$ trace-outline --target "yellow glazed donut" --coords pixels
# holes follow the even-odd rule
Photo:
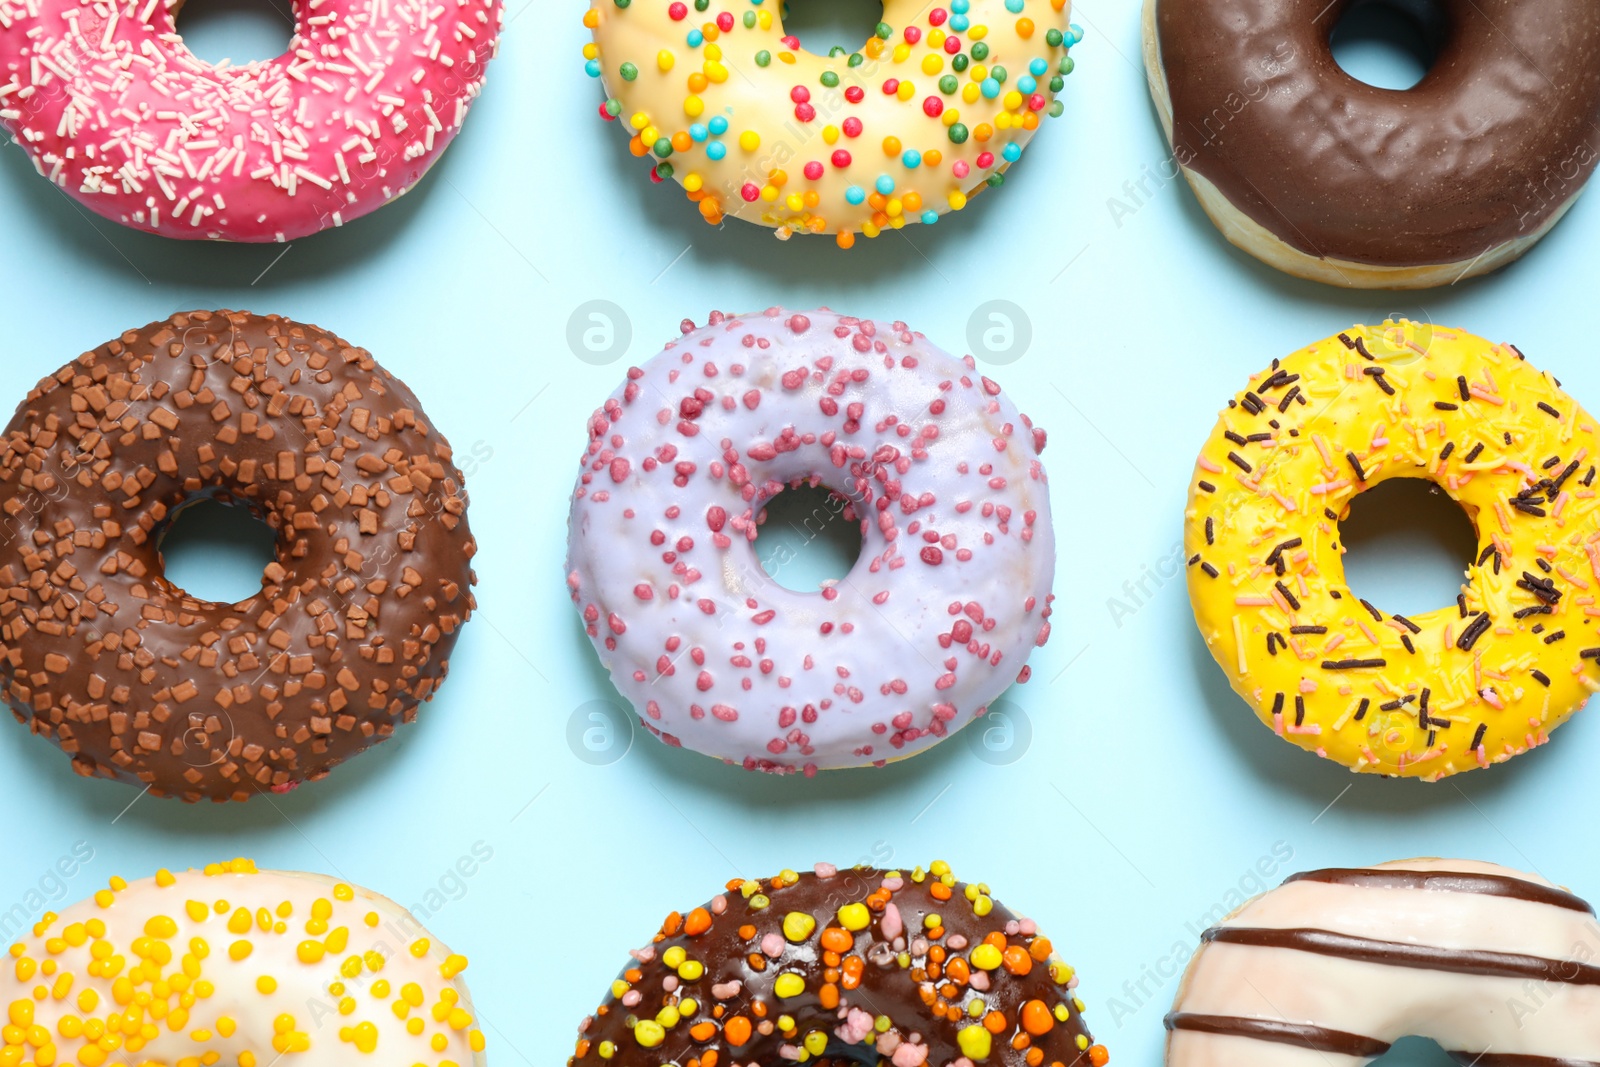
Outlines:
[[[1065,0],[886,0],[877,33],[854,53],[809,54],[783,27],[780,0],[594,0],[584,19],[594,38],[584,49],[587,73],[601,80],[607,96],[600,115],[628,126],[633,154],[650,160],[653,180],[677,179],[711,225],[730,215],[773,228],[781,239],[797,233],[833,233],[842,247],[910,222],[933,223],[990,185],[998,187],[1046,115],[1060,115],[1059,91],[1073,64],[1067,50],[1081,38]]]
[[[48,913],[10,949],[10,964],[0,969],[0,1004],[6,1012],[0,1066],[75,1064],[85,1067],[267,1067],[279,1061],[299,1067],[342,1067],[356,1061],[376,1067],[481,1067],[486,1061],[462,974],[468,962],[439,945],[404,908],[367,890],[317,875],[258,870],[246,859],[177,874],[166,871],[131,884],[120,880],[59,914]]]
[[[1201,453],[1191,486],[1185,529],[1189,589],[1197,623],[1214,657],[1263,722],[1294,744],[1359,771],[1432,780],[1509,759],[1541,743],[1597,689],[1595,617],[1600,558],[1594,465],[1600,457],[1594,420],[1547,375],[1527,365],[1518,349],[1440,327],[1402,321],[1352,329],[1275,362],[1230,403]],[[1339,525],[1356,493],[1402,476],[1431,480],[1463,507],[1478,532],[1479,551],[1455,605],[1406,619],[1355,597],[1345,582]]]

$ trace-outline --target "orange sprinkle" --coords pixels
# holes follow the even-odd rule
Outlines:
[[[749,1020],[742,1016],[735,1016],[724,1023],[723,1034],[728,1043],[736,1047],[741,1047],[749,1041],[752,1031],[752,1026]]]
[[[1042,1000],[1032,999],[1023,1004],[1020,1014],[1021,1025],[1027,1033],[1036,1036],[1042,1036],[1054,1028],[1055,1021],[1048,1007]]]
[[[1011,946],[1003,951],[1003,965],[1010,974],[1021,977],[1031,973],[1033,963],[1028,951],[1021,946]]]

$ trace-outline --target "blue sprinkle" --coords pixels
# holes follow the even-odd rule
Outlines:
[[[599,78],[602,72],[600,63],[596,60],[588,60],[585,65],[586,73],[592,78]]]
[[[1018,79],[1016,86],[1017,90],[1025,95],[1032,94],[1037,87],[1037,83],[1034,77],[1026,75]]]
[[[930,210],[924,212],[921,217],[921,222],[926,225],[932,225],[938,222],[940,217],[937,212]]]
[[[724,116],[715,116],[710,120],[709,127],[710,133],[715,136],[720,136],[726,133],[729,127],[729,122]]]
[[[914,149],[910,149],[905,152],[902,157],[902,163],[909,169],[916,169],[921,163],[921,153]]]
[[[950,20],[950,25],[953,31],[958,32],[963,32],[967,31],[970,25],[970,21],[966,15],[957,14],[952,16]]]
[[[950,7],[951,13],[960,14],[966,14],[970,9],[970,0],[952,0]]]
[[[1076,24],[1069,24],[1069,38],[1072,44],[1076,44],[1082,41],[1084,37],[1084,31]]]
[[[1003,158],[1009,162],[1016,162],[1020,157],[1022,153],[1022,147],[1015,143],[1010,143],[1005,146],[1002,152]]]
[[[859,205],[865,201],[867,196],[864,190],[857,186],[852,185],[846,191],[846,201],[852,205]]]
[[[695,29],[690,31],[687,37],[687,43],[692,48],[698,48],[704,43],[704,36],[702,30]]]
[[[709,131],[705,125],[698,123],[691,125],[688,131],[693,141],[699,143],[703,143],[709,138]]]
[[[982,95],[988,99],[995,99],[1000,93],[1000,84],[994,77],[988,77],[980,85]]]
[[[1029,64],[1029,71],[1035,77],[1041,77],[1046,74],[1049,69],[1049,64],[1044,58],[1036,58]]]
[[[1024,5],[1024,0],[1005,0],[1005,6],[1008,11],[1013,14],[1019,14],[1023,11]]]
[[[720,161],[725,158],[727,151],[726,145],[721,142],[712,142],[707,147],[706,151],[709,158],[713,161]]]
[[[881,175],[876,182],[876,188],[879,193],[886,196],[890,195],[895,190],[895,183],[889,175]]]

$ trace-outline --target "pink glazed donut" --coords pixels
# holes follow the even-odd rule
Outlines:
[[[714,312],[705,328],[683,323],[683,338],[638,369],[593,417],[569,519],[568,586],[593,645],[646,727],[660,739],[757,770],[783,773],[884,763],[926,749],[980,715],[1011,682],[1027,680],[1026,658],[1049,635],[1055,553],[1045,471],[1038,457],[1046,437],[985,377],[898,322],[884,326],[822,310],[805,315],[775,309],[743,319]],[[861,517],[862,552],[850,573],[815,594],[780,587],[762,568],[755,544],[765,505],[785,486],[824,485],[848,501],[845,518]]]
[[[28,151],[38,171],[87,208],[122,225],[175,238],[260,242],[293,240],[352,220],[403,194],[421,178],[461,127],[496,49],[502,14],[501,0],[389,0],[385,4],[345,0],[294,0],[296,34],[284,56],[235,68],[209,65],[191,54],[174,28],[178,0],[0,0],[0,121]]]

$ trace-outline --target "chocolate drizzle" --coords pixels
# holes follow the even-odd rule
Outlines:
[[[1349,869],[1333,868],[1298,873],[1288,878],[1285,884],[1304,881],[1380,889],[1404,889],[1475,894],[1508,898],[1581,912],[1594,915],[1593,908],[1586,901],[1562,889],[1508,876],[1452,871],[1416,871],[1400,869]]]
[[[1234,207],[1302,254],[1396,267],[1467,262],[1509,241],[1534,235],[1578,193],[1600,159],[1600,8],[1591,0],[1439,0],[1438,55],[1426,77],[1411,90],[1397,91],[1368,86],[1345,73],[1330,54],[1329,35],[1355,0],[1155,0],[1156,35],[1171,104],[1174,159],[1210,180]]]
[[[1388,1043],[1361,1035],[1310,1025],[1265,1019],[1173,1012],[1166,1016],[1165,1025],[1168,1030],[1185,1030],[1225,1036],[1245,1037],[1268,1042],[1293,1045],[1317,1052],[1369,1058],[1383,1055],[1392,1046]]]

